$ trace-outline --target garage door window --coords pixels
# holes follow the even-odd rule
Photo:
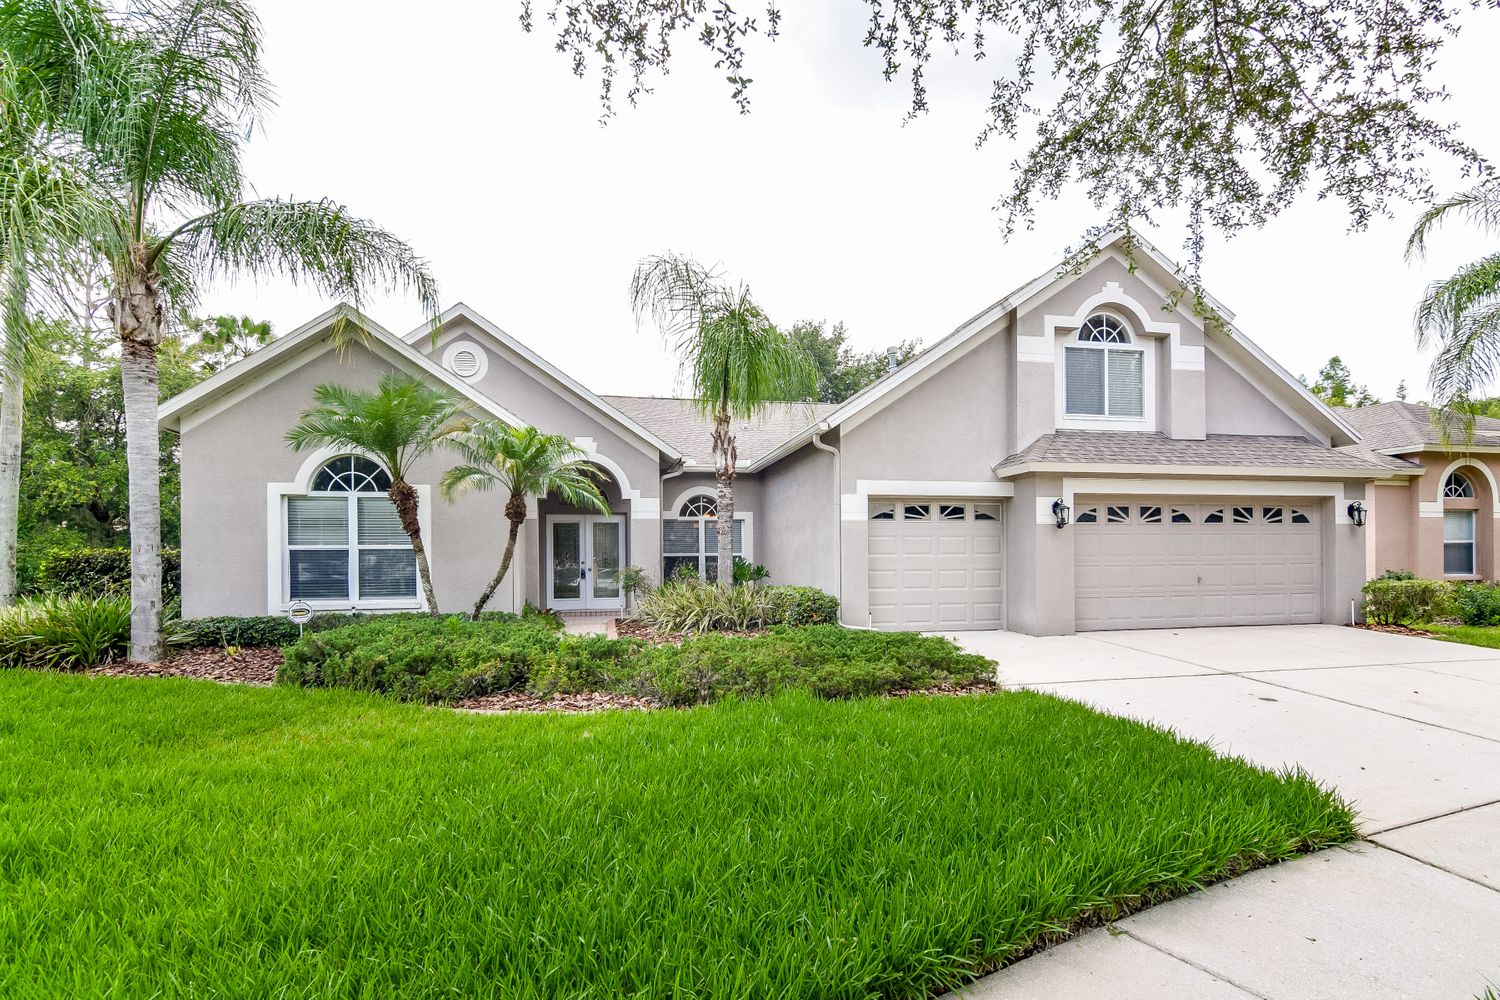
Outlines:
[[[1475,512],[1468,510],[1456,511],[1445,511],[1444,516],[1444,574],[1451,576],[1464,576],[1473,575],[1475,571]]]

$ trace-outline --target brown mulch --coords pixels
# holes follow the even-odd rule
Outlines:
[[[573,694],[556,694],[545,700],[522,691],[507,691],[466,699],[451,706],[459,710],[488,714],[501,713],[541,713],[556,712],[574,714],[613,710],[649,710],[656,707],[649,701],[632,695],[604,692],[588,692]]]
[[[1365,622],[1350,625],[1350,627],[1379,632],[1417,637],[1434,637],[1434,633],[1399,625],[1389,625]]]
[[[232,654],[220,647],[184,649],[170,653],[165,661],[149,663],[132,661],[116,662],[91,669],[87,673],[97,676],[126,677],[171,677],[207,680],[225,684],[246,684],[267,687],[274,682],[277,670],[283,661],[281,649],[237,649]]]

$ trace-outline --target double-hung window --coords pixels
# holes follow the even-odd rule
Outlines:
[[[1145,367],[1143,350],[1133,344],[1128,330],[1121,321],[1107,314],[1094,314],[1078,330],[1074,344],[1064,349],[1065,413],[1070,416],[1137,418],[1145,415]]]
[[[717,580],[717,514],[715,497],[700,493],[686,500],[678,510],[678,516],[663,520],[663,580],[686,574],[707,581]],[[735,557],[746,558],[744,540],[745,518],[737,513],[732,528],[732,550]]]
[[[285,599],[334,606],[400,607],[416,604],[418,591],[415,558],[394,506],[387,494],[391,478],[381,466],[363,457],[345,456],[332,460],[317,473],[308,494],[286,497]]]

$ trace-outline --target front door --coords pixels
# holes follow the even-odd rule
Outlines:
[[[624,597],[620,584],[620,571],[624,563],[624,517],[616,515],[556,515],[548,517],[548,607],[554,610],[619,610],[624,608]]]

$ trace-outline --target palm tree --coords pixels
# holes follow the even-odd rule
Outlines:
[[[314,404],[303,411],[297,423],[285,436],[295,451],[321,447],[347,448],[364,454],[384,465],[391,478],[388,492],[403,529],[411,541],[429,614],[439,614],[420,526],[418,494],[408,480],[414,463],[431,453],[440,439],[466,426],[461,399],[416,377],[398,371],[382,374],[373,393],[362,392],[331,384],[319,384],[313,391]]]
[[[486,420],[447,436],[444,442],[458,452],[464,462],[445,473],[440,489],[448,500],[472,490],[502,489],[508,493],[503,513],[510,526],[507,541],[498,571],[474,605],[473,616],[477,618],[509,571],[521,526],[527,521],[527,497],[555,495],[570,505],[590,508],[607,515],[610,509],[598,487],[599,471],[585,460],[585,453],[563,436],[543,433],[533,426],[514,428],[498,420]]]
[[[241,164],[244,143],[272,101],[261,67],[259,20],[246,0],[138,0],[111,14],[89,0],[7,0],[7,16],[0,25],[0,51],[28,52],[72,65],[74,79],[54,142],[85,165],[108,209],[90,225],[91,245],[110,275],[109,317],[121,342],[132,560],[131,658],[154,660],[162,653],[157,355],[166,316],[191,311],[204,284],[223,275],[244,274],[257,278],[280,275],[312,284],[327,296],[358,304],[371,286],[411,290],[431,316],[437,312],[436,286],[426,264],[407,244],[331,201],[246,200]]]
[[[1473,422],[1470,404],[1500,369],[1500,251],[1463,266],[1449,277],[1431,284],[1416,311],[1415,324],[1419,348],[1435,344],[1437,349],[1428,377],[1434,396],[1432,407],[1435,414],[1458,415],[1451,420],[1442,420],[1445,438],[1455,419],[1471,434]],[[1407,260],[1423,259],[1429,237],[1448,216],[1457,216],[1490,234],[1500,233],[1500,182],[1492,180],[1438,203],[1423,213],[1407,241]]]
[[[816,382],[814,367],[806,352],[775,327],[753,300],[746,284],[730,284],[715,270],[706,268],[688,257],[669,254],[642,259],[631,281],[631,298],[638,324],[648,312],[680,360],[679,378],[686,383],[698,410],[713,420],[712,445],[717,491],[717,582],[727,587],[733,583],[733,552],[734,484],[737,449],[731,421],[755,418],[772,402],[810,398]]]

